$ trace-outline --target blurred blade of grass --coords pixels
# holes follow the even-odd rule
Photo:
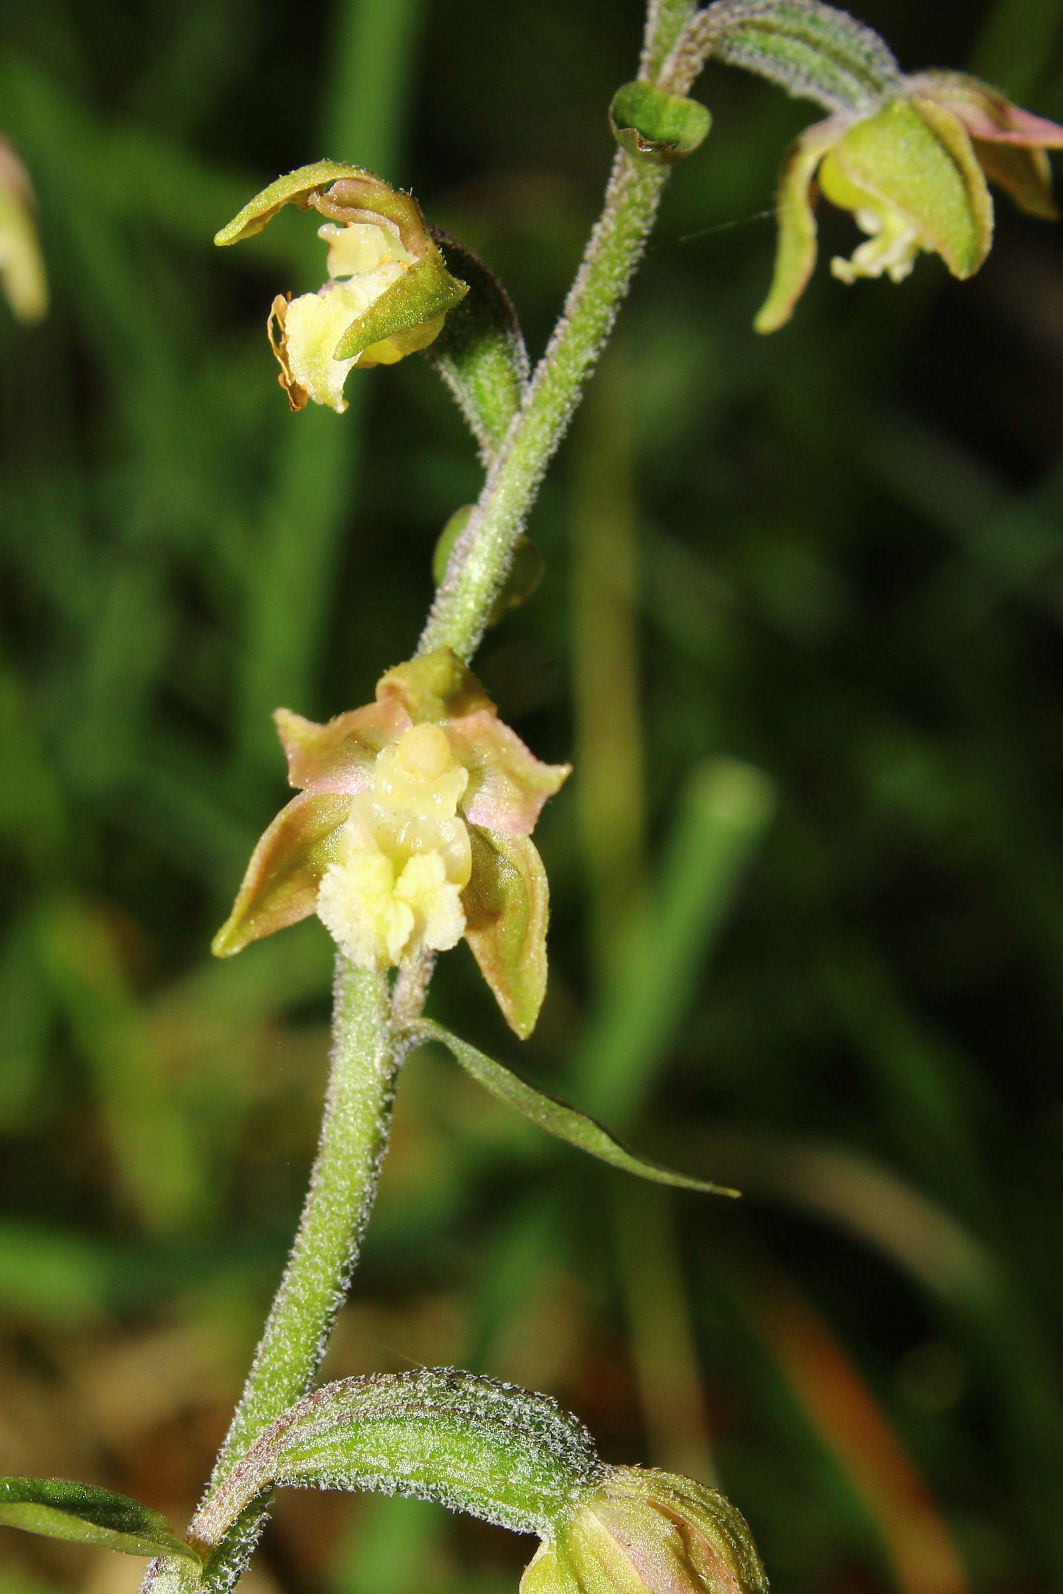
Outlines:
[[[441,1580],[436,1574],[437,1551],[443,1530],[441,1511],[414,1499],[369,1497],[360,1501],[349,1530],[334,1554],[326,1585],[331,1594],[378,1594],[385,1588],[392,1594],[423,1594],[432,1568],[430,1587],[437,1588]]]
[[[1016,102],[1029,103],[1044,80],[1046,70],[1058,59],[1063,20],[1056,0],[999,0],[981,26],[969,64],[969,70],[1000,84]]]
[[[1031,1303],[1029,1287],[1013,1266],[1004,1237],[994,1250],[939,1203],[867,1155],[844,1148],[756,1130],[714,1130],[689,1142],[694,1161],[702,1155],[721,1177],[736,1181],[750,1197],[773,1197],[817,1215],[887,1256],[947,1309],[951,1329],[986,1371],[985,1387],[995,1408],[1008,1468],[1000,1468],[1018,1484],[1020,1506],[1037,1540],[1046,1564],[1063,1583],[1063,1563],[1058,1528],[1060,1458],[1063,1454],[1063,1406],[1058,1368],[1050,1340]]]
[[[632,1182],[618,1185],[613,1202],[614,1232],[619,1268],[630,1324],[630,1339],[644,1422],[649,1440],[650,1464],[718,1486],[699,1367],[689,1289],[675,1229],[674,1203],[664,1190],[637,1189]]]
[[[613,977],[607,979],[571,1066],[580,1105],[621,1129],[627,1128],[645,1101],[657,1069],[689,1004],[700,972],[739,890],[747,868],[772,816],[774,800],[771,784],[762,772],[735,760],[719,757],[697,765],[682,790],[666,852],[646,905],[618,953]]]
[[[54,1007],[37,955],[32,927],[25,916],[10,924],[0,952],[0,1014],[3,1020],[0,1041],[0,1133],[24,1128],[44,1094],[42,1087],[46,1074],[46,1053],[55,1023]]]
[[[68,898],[42,902],[37,915],[36,932],[40,958],[78,1051],[91,1073],[122,1185],[147,1226],[160,1234],[186,1228],[199,1220],[209,1189],[193,1132],[176,1099],[171,1083],[161,1078],[145,1015],[129,987],[113,926],[104,909],[87,901]]]
[[[632,459],[631,378],[623,347],[613,341],[577,420],[572,446],[574,481],[572,499],[572,641],[576,784],[581,843],[588,885],[592,964],[598,984],[608,975],[644,886],[645,799],[639,681],[637,538]]]
[[[831,1450],[875,1525],[893,1567],[898,1594],[969,1594],[970,1584],[949,1529],[890,1420],[842,1344],[803,1293],[774,1269],[740,1292],[754,1328],[777,1363],[821,1442]]]
[[[243,770],[273,767],[277,757],[270,713],[282,703],[305,713],[316,709],[317,677],[328,621],[336,603],[335,582],[343,530],[351,523],[358,488],[368,394],[365,373],[354,373],[348,390],[349,409],[343,418],[314,406],[291,420],[273,475],[261,525],[262,551],[254,566],[241,652],[237,754]],[[324,58],[330,73],[321,124],[324,141],[335,158],[354,161],[397,181],[423,0],[393,0],[385,7],[368,0],[348,0],[337,7]],[[321,246],[308,225],[304,253],[307,271],[321,275]]]
[[[995,1228],[989,1172],[979,1152],[969,1119],[971,1107],[983,1094],[969,1057],[940,1035],[905,1002],[882,955],[851,938],[826,949],[820,978],[839,1020],[871,1071],[883,1121],[889,1126],[893,1138],[930,1189],[937,1189],[982,1227]]]
[[[98,1319],[107,1307],[112,1271],[109,1249],[89,1238],[14,1220],[0,1221],[0,1301],[8,1312],[54,1326],[66,1328]]]

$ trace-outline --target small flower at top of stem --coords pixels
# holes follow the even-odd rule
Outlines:
[[[296,412],[312,400],[341,413],[348,407],[342,391],[351,368],[393,363],[428,346],[442,330],[447,313],[465,298],[468,288],[449,273],[416,201],[359,167],[324,160],[299,169],[269,186],[216,235],[215,242],[224,246],[258,233],[287,202],[316,211],[326,219],[317,234],[328,247],[326,283],[315,293],[276,296],[268,320],[269,339],[280,368],[279,380]]]
[[[602,1483],[583,1495],[576,1509],[541,1547],[523,1574],[519,1594],[768,1594],[768,1580],[744,1517],[721,1493],[685,1478],[653,1469],[620,1467],[611,1469]]]
[[[447,950],[466,938],[510,1025],[523,1036],[534,1026],[545,988],[548,893],[542,862],[530,836],[543,805],[569,774],[568,766],[544,765],[503,722],[477,679],[449,650],[439,650],[388,671],[378,684],[375,702],[319,725],[283,709],[275,715],[292,782],[301,792],[281,811],[257,844],[230,917],[213,941],[216,954],[230,956],[249,943],[315,913],[353,964],[380,971],[410,963],[425,953]]]
[[[770,333],[786,323],[815,266],[817,241],[813,201],[815,183],[828,200],[851,214],[867,238],[848,260],[834,259],[831,272],[843,282],[884,275],[898,283],[908,275],[920,251],[937,253],[955,278],[973,276],[987,256],[992,239],[993,209],[986,178],[999,183],[1026,212],[1041,217],[1055,217],[1046,149],[1063,147],[1063,127],[1021,110],[988,85],[959,73],[929,72],[902,79],[902,92],[865,115],[842,111],[807,129],[793,144],[783,169],[778,200],[779,236],[773,284],[755,322],[758,331]]]

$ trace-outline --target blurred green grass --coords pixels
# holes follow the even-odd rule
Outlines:
[[[1051,976],[1059,944],[1051,724],[1059,416],[1052,352],[1060,318],[1057,236],[999,206],[999,240],[981,277],[959,289],[927,262],[906,286],[814,284],[791,330],[765,341],[749,330],[770,266],[773,174],[808,109],[714,68],[702,86],[716,122],[706,150],[677,174],[631,305],[534,517],[548,572],[538,596],[490,636],[480,667],[503,709],[544,758],[576,754],[577,776],[542,824],[554,895],[552,993],[522,1065],[662,1156],[745,1189],[740,1206],[647,1192],[539,1142],[433,1057],[412,1062],[365,1264],[329,1360],[331,1373],[450,1360],[549,1389],[582,1412],[613,1459],[688,1468],[720,1482],[747,1511],[778,1585],[794,1594],[1047,1594],[1063,1582],[1058,1531],[1059,1388],[1048,1350],[1059,1294],[1047,1206],[1056,1194]],[[274,172],[327,153],[382,169],[497,267],[541,346],[593,216],[610,153],[603,109],[637,50],[638,7],[345,2],[292,14],[266,0],[153,0],[128,17],[94,0],[19,0],[6,12],[0,117],[35,179],[55,309],[32,333],[0,316],[4,465],[0,488],[0,841],[4,862],[0,1092],[0,1468],[83,1476],[187,1517],[222,1433],[298,1209],[323,1083],[329,948],[317,925],[302,926],[221,967],[205,952],[256,835],[284,795],[268,714],[278,702],[321,717],[360,701],[417,635],[437,528],[478,489],[473,447],[427,368],[415,360],[352,385],[351,413],[287,415],[259,326],[274,291],[313,283],[314,243],[289,216],[242,251],[212,252],[212,231]],[[260,1590],[512,1589],[529,1546],[410,1503],[318,1499],[282,1500],[256,1575]],[[1050,116],[1062,25],[1048,0],[926,7],[880,0],[862,9],[910,66],[968,63]],[[136,1569],[7,1533],[0,1594],[135,1586]],[[432,1003],[449,1024],[515,1057],[463,950],[448,957]],[[826,249],[849,246],[842,222],[824,221]]]

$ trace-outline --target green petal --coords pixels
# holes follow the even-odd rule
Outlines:
[[[1004,142],[990,142],[973,138],[972,143],[978,161],[989,180],[999,185],[1022,211],[1036,218],[1050,221],[1058,219],[1060,213],[1054,198],[1050,164],[1044,149],[1023,147]]]
[[[260,232],[285,204],[297,201],[315,190],[342,178],[370,179],[374,175],[350,163],[323,160],[299,168],[277,179],[258,194],[225,226],[215,234],[214,243],[219,246],[231,245]]]
[[[523,1079],[509,1069],[432,1021],[422,1020],[410,1028],[408,1036],[418,1042],[438,1042],[446,1047],[461,1066],[492,1095],[553,1136],[590,1154],[618,1169],[657,1183],[707,1193],[736,1196],[737,1191],[667,1169],[628,1150],[595,1120]]]
[[[178,1538],[162,1514],[112,1491],[66,1480],[6,1477],[0,1479],[0,1523],[45,1536],[105,1547],[139,1556],[179,1555],[199,1564],[200,1558],[192,1547]]]
[[[304,919],[314,913],[320,879],[334,856],[337,833],[350,812],[351,796],[305,792],[296,797],[279,813],[256,845],[230,916],[214,938],[211,951],[220,958],[234,955],[249,943]]]
[[[929,100],[895,100],[875,116],[852,126],[834,152],[836,160],[845,177],[885,206],[896,210],[916,228],[922,248],[938,253],[954,276],[961,279],[971,276],[984,261],[992,239],[993,217],[992,204],[983,174],[963,125],[953,114]]]
[[[365,312],[354,321],[340,339],[334,352],[335,359],[350,359],[360,355],[363,368],[380,363],[394,363],[398,358],[426,347],[441,331],[445,315],[465,298],[469,290],[446,271],[438,252],[434,249],[424,258],[417,261],[375,299]]]
[[[769,293],[754,321],[755,330],[760,333],[772,333],[787,322],[814,269],[817,255],[816,223],[809,195],[814,174],[825,153],[841,139],[845,123],[833,118],[809,127],[792,145],[783,167],[777,201],[778,239],[773,279]]]
[[[523,1039],[534,1029],[545,992],[547,975],[546,936],[548,917],[548,886],[545,871],[535,846],[527,837],[504,835],[469,826],[472,849],[472,876],[461,900],[466,914],[466,937],[483,974],[512,1030]]]

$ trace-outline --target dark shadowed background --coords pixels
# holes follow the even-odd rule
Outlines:
[[[548,569],[537,596],[490,634],[478,666],[505,713],[541,756],[578,766],[540,828],[554,893],[551,989],[538,1032],[522,1047],[506,1033],[464,947],[443,959],[432,1010],[470,1038],[607,1119],[648,1153],[744,1189],[739,1205],[645,1188],[540,1140],[433,1055],[411,1061],[366,1258],[328,1360],[329,1374],[453,1362],[549,1390],[585,1417],[611,1460],[650,1462],[720,1482],[748,1514],[780,1594],[1059,1594],[1059,1396],[1051,1352],[1059,1274],[1055,1245],[1057,861],[1052,837],[1060,234],[998,203],[998,244],[979,278],[958,286],[928,257],[902,290],[881,281],[844,290],[822,266],[790,329],[763,340],[749,326],[770,276],[774,176],[787,140],[818,113],[749,78],[714,66],[698,86],[716,118],[707,146],[676,174],[633,298],[533,517]],[[35,180],[54,309],[29,331],[0,307],[4,468],[0,494],[0,816],[5,924],[0,965],[0,1471],[67,1475],[118,1488],[186,1520],[224,1429],[298,1212],[324,1082],[330,942],[313,921],[218,965],[207,954],[256,836],[286,796],[268,713],[279,703],[320,718],[366,700],[380,671],[411,651],[430,595],[430,552],[440,526],[479,489],[472,442],[426,361],[351,377],[351,412],[288,415],[262,331],[273,293],[316,286],[324,259],[309,219],[287,212],[257,241],[221,254],[210,235],[275,173],[326,154],[379,169],[487,258],[511,289],[537,354],[577,260],[611,160],[605,106],[636,61],[641,18],[635,0],[350,0],[294,6],[267,0],[10,0],[4,10],[0,118]],[[290,1493],[280,1501],[248,1594],[506,1594],[534,1545],[424,1505]],[[905,67],[963,65],[1056,117],[1061,20],[1055,0],[865,0]],[[134,1590],[139,1563],[1,1530],[0,1594]],[[852,250],[850,221],[824,215],[825,254]]]

